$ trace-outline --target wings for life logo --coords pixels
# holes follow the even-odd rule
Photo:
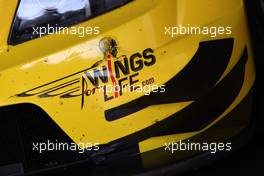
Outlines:
[[[119,97],[123,95],[123,91],[125,87],[129,87],[130,92],[134,91],[148,84],[152,84],[155,81],[153,77],[146,80],[142,82],[142,86],[135,85],[140,83],[139,77],[140,71],[146,67],[150,67],[156,63],[156,58],[154,54],[154,49],[148,48],[140,52],[135,53],[130,56],[124,55],[118,56],[118,43],[112,37],[107,37],[102,39],[99,43],[99,48],[104,54],[104,58],[100,63],[96,63],[95,66],[99,65],[104,62],[100,68],[96,67],[92,72],[90,71],[85,72],[82,77],[82,108],[84,105],[86,96],[90,96],[95,93],[97,89],[103,90],[104,94],[104,101],[109,101]],[[113,91],[108,91],[108,87],[104,84],[110,83],[111,81],[111,86]],[[89,85],[91,82],[93,89],[89,89]],[[103,83],[103,85],[99,83]]]
[[[85,105],[86,98],[90,96],[94,95],[99,91],[103,91],[103,98],[105,102],[118,98],[124,94],[123,89],[125,87],[129,87],[131,92],[153,84],[155,81],[154,77],[142,78],[145,80],[141,80],[142,76],[140,76],[140,73],[144,68],[153,66],[156,62],[156,58],[154,54],[154,50],[150,48],[144,50],[130,55],[119,55],[118,50],[118,42],[111,37],[106,37],[101,39],[99,43],[99,49],[103,54],[103,58],[95,63],[90,67],[86,69],[64,77],[46,84],[37,87],[27,91],[21,93],[16,95],[16,97],[25,97],[36,96],[40,98],[45,98],[58,97],[63,99],[81,97],[81,109],[83,109]],[[114,91],[109,93],[107,85],[111,85]]]

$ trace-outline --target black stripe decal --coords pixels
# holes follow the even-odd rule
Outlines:
[[[214,86],[221,76],[225,70],[228,64],[231,57],[234,42],[233,38],[224,39],[211,41],[201,42],[198,49],[196,53],[192,59],[183,70],[165,84],[166,89],[166,93],[155,93],[153,92],[149,95],[144,96],[130,102],[111,109],[105,111],[105,117],[107,121],[112,121],[117,120],[124,117],[141,110],[147,107],[152,105],[173,103],[187,101],[195,100],[203,95],[208,93]]]
[[[201,130],[203,128],[219,117],[232,103],[235,99],[239,93],[244,83],[245,67],[248,57],[247,48],[245,48],[241,57],[237,64],[220,83],[215,86],[208,94],[201,97],[196,101],[186,108],[172,115],[166,119],[144,129],[114,141],[105,146],[108,151],[110,147],[114,151],[120,150],[128,147],[139,142],[147,139],[151,137],[168,135]]]

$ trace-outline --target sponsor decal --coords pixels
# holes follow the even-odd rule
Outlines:
[[[36,96],[40,98],[48,98],[52,97],[69,98],[81,97],[81,108],[83,109],[85,102],[85,98],[91,96],[95,94],[99,91],[103,91],[103,97],[104,101],[110,101],[117,98],[121,97],[123,94],[123,88],[129,87],[131,92],[141,88],[139,85],[141,83],[142,87],[153,84],[155,81],[155,77],[146,78],[143,80],[139,80],[140,73],[144,68],[153,66],[156,62],[155,51],[151,48],[147,48],[142,51],[133,54],[128,56],[124,55],[118,56],[118,46],[117,41],[110,37],[106,37],[101,39],[99,43],[99,47],[103,54],[104,54],[104,58],[91,66],[91,67],[73,74],[49,83],[24,92],[16,95],[16,97],[25,97]],[[108,91],[108,87],[109,83],[113,89],[113,91]]]

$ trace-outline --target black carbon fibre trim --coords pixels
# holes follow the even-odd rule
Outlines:
[[[165,146],[160,148],[146,152],[120,159],[114,161],[110,159],[106,164],[100,165],[93,168],[93,175],[104,175],[101,173],[106,173],[112,175],[141,175],[139,174],[148,175],[167,175],[164,173],[169,173],[180,174],[184,170],[190,170],[197,167],[194,163],[185,162],[191,160],[195,160],[195,157],[203,153],[200,151],[187,151],[189,150],[181,151],[179,150],[174,152],[173,154],[165,150]],[[186,144],[189,141],[201,144],[205,142],[209,144],[212,143],[224,143],[232,141],[233,151],[239,148],[245,141],[246,136],[242,136],[237,140],[238,135],[243,135],[244,131],[248,125],[250,125],[252,104],[253,90],[250,90],[246,97],[228,114],[225,117],[205,131],[197,135],[190,138],[186,139]],[[196,165],[204,161],[208,158],[212,157],[216,157],[217,154],[221,153],[221,151],[216,152],[218,153],[212,155],[209,151],[209,155],[206,155],[204,159],[200,158],[196,161]],[[179,167],[170,172],[163,172],[165,171],[163,166],[167,166],[173,163]],[[230,154],[233,152],[225,152],[221,154]],[[85,169],[83,170],[87,170],[87,174],[89,171],[89,169]],[[222,133],[218,131],[225,131]],[[79,167],[75,169],[80,169]]]
[[[240,141],[236,141],[237,135],[241,135],[242,131],[248,130],[249,126],[253,124],[252,112],[253,102],[253,98],[254,88],[252,88],[244,99],[229,113],[225,117],[205,131],[199,134],[185,140],[185,142],[192,141],[200,144],[204,142],[208,143],[223,142],[232,142],[232,147],[233,145],[232,152],[238,148],[242,147],[243,143],[247,141],[245,137],[241,138],[240,137]],[[166,164],[183,161],[188,158],[192,159],[196,156],[202,153],[201,151],[176,151],[173,155],[169,152],[164,152],[164,146],[151,151],[140,154],[140,158],[145,161],[144,164],[144,169],[147,170],[157,169],[157,167]],[[230,153],[226,151],[223,153],[227,154]],[[236,142],[240,142],[238,146]],[[201,158],[198,162],[202,162]],[[221,154],[221,151],[216,152]],[[209,155],[213,155],[210,152]]]
[[[153,92],[149,95],[144,96],[130,102],[111,109],[105,111],[105,117],[107,121],[112,121],[117,120],[124,117],[141,110],[151,105],[164,104],[187,101],[195,100],[203,95],[208,93],[214,86],[221,76],[225,70],[229,62],[233,49],[233,38],[224,39],[211,41],[201,42],[197,51],[195,55],[184,69],[174,77],[165,84],[166,92],[164,93],[155,93]]]
[[[79,161],[87,158],[87,155],[78,153],[78,151],[48,151],[40,153],[33,149],[33,143],[47,143],[48,139],[51,143],[52,142],[56,143],[56,141],[70,144],[74,142],[67,135],[48,115],[45,111],[34,105],[30,104],[18,104],[20,105],[15,105],[3,107],[0,107],[0,176],[3,172],[7,173],[11,173],[10,168],[14,172],[28,172],[55,167],[69,163]],[[23,163],[23,166],[21,168],[19,163]]]

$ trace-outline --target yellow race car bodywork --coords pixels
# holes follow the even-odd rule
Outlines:
[[[112,38],[117,42],[118,56],[125,55],[126,57],[120,59],[110,56],[113,60],[112,64],[115,81],[130,85],[166,85],[171,79],[180,75],[200,50],[210,51],[214,52],[213,48],[206,50],[207,46],[214,42],[231,46],[231,51],[224,69],[212,85],[212,89],[224,80],[240,62],[243,52],[246,56],[243,84],[230,104],[212,119],[203,123],[201,127],[179,132],[163,135],[150,135],[137,141],[141,153],[161,147],[167,142],[175,142],[193,137],[205,131],[226,117],[246,96],[252,88],[255,78],[255,72],[246,16],[242,0],[159,0],[135,0],[122,7],[77,25],[81,26],[100,26],[101,31],[99,35],[80,38],[75,36],[54,34],[13,46],[7,43],[18,1],[14,0],[5,1],[0,0],[0,16],[5,17],[0,20],[0,81],[1,85],[0,102],[1,107],[24,104],[33,104],[43,109],[58,126],[76,143],[98,143],[103,146],[160,123],[195,103],[196,99],[184,98],[180,101],[158,101],[159,97],[155,99],[158,103],[140,104],[140,109],[121,114],[128,109],[122,106],[139,99],[148,96],[141,92],[124,92],[117,95],[113,92],[105,93],[92,84],[91,80],[96,82],[96,74],[103,74],[104,68],[110,69],[105,54],[100,50],[99,45],[103,38]],[[220,35],[213,37],[206,35],[177,35],[173,37],[166,35],[165,27],[181,25],[189,26],[230,26],[232,30],[231,34]],[[125,58],[130,69],[125,73],[120,69],[117,77],[114,61],[126,62]],[[108,74],[108,81],[104,81],[102,77],[97,77],[100,86],[114,85],[110,74]],[[186,84],[190,88],[198,91],[199,87],[194,80],[193,84]],[[239,126],[234,126],[231,130],[239,132],[246,123]],[[131,69],[131,65],[139,63],[143,64],[139,68]],[[203,65],[203,70],[210,70],[211,65]],[[201,94],[209,94],[210,90],[205,89]],[[213,63],[215,58],[209,58],[207,63]],[[208,107],[207,111],[215,111],[216,109]],[[139,54],[139,58],[133,59],[134,54]],[[174,90],[182,92],[184,87]],[[197,72],[192,72],[189,76],[194,76]],[[222,97],[227,98],[223,92]],[[221,51],[218,55],[225,54]],[[216,43],[211,44],[218,47]],[[189,120],[190,124],[195,123]],[[184,117],[187,122],[188,117]],[[115,109],[120,107],[119,111]],[[176,87],[181,85],[175,84]]]

